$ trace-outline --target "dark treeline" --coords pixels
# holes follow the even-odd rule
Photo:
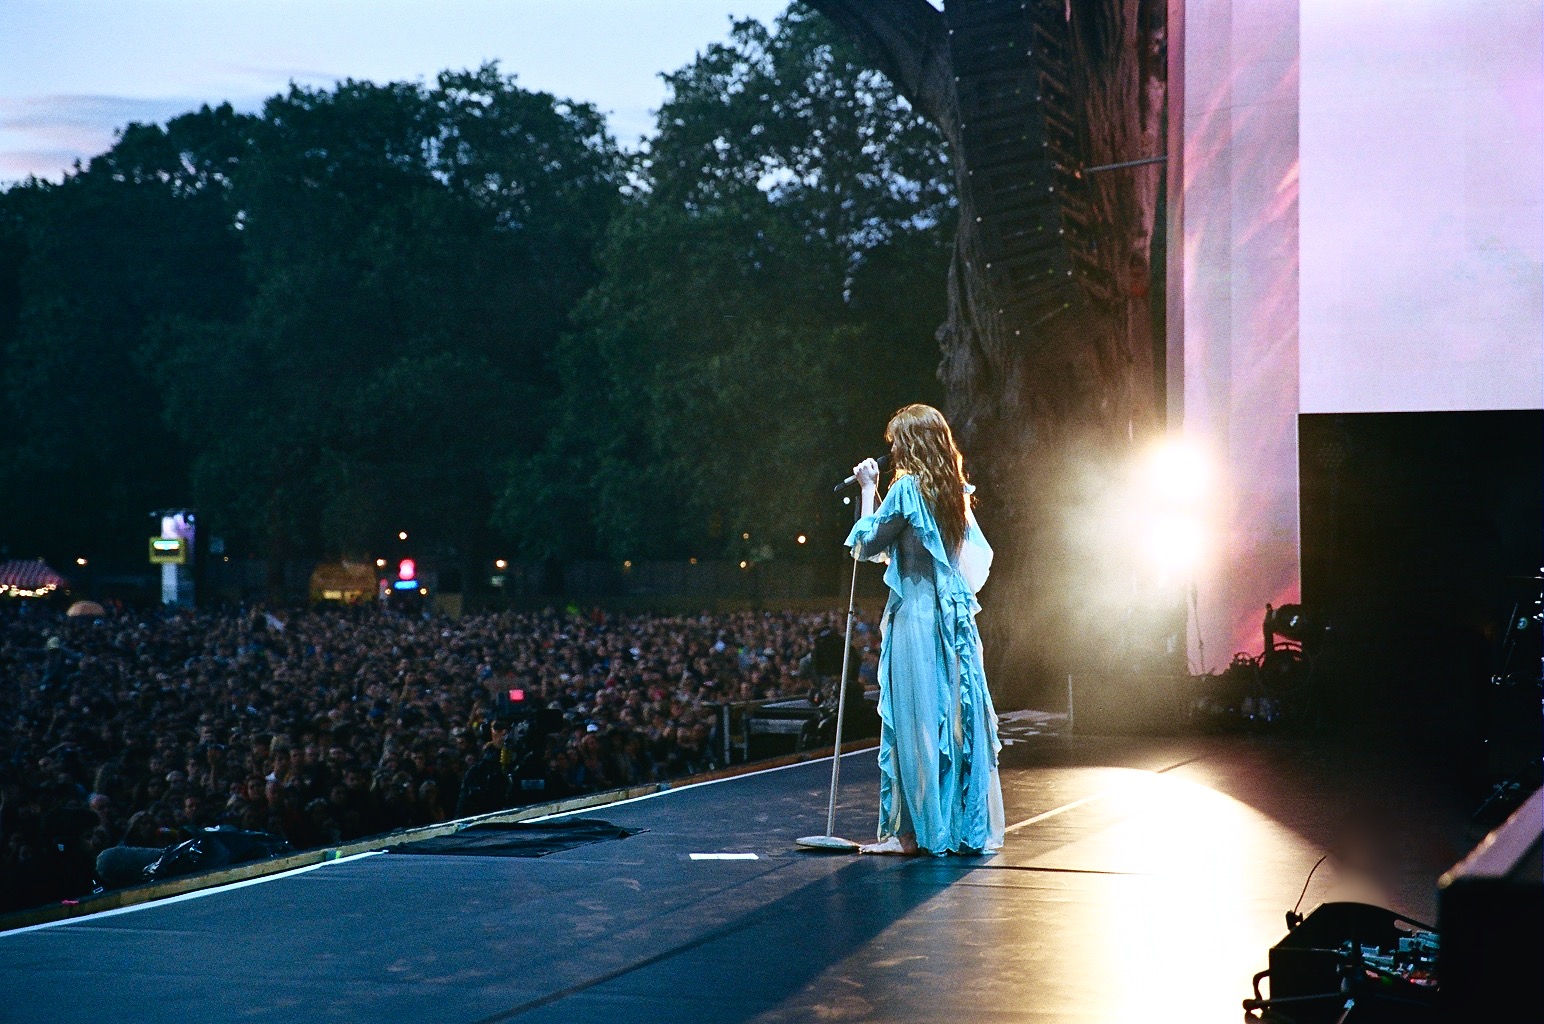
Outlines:
[[[620,149],[594,106],[525,90],[496,66],[442,74],[431,84],[345,82],[328,91],[293,87],[252,115],[208,106],[160,125],[128,125],[112,149],[54,183],[29,179],[0,194],[0,543],[9,557],[141,559],[150,510],[194,506],[234,553],[277,559],[371,554],[402,528],[414,533],[421,553],[466,564],[496,551],[525,557],[791,557],[806,532],[819,550],[844,526],[827,483],[878,446],[885,415],[907,400],[938,400],[936,326],[943,318],[952,204],[942,140],[825,20],[795,6],[772,27],[746,21],[673,75],[654,137],[636,154]]]

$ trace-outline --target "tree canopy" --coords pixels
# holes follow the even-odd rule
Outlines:
[[[226,172],[249,120],[222,106],[178,117],[165,127],[130,125],[111,151],[57,185],[32,181],[0,194],[0,295],[0,362],[5,402],[0,417],[0,489],[8,496],[0,542],[60,556],[143,538],[149,511],[188,497],[185,492],[189,450],[163,419],[161,396],[137,357],[149,332],[170,315],[217,323],[238,314],[245,292],[239,237],[225,209]]]
[[[577,330],[563,342],[553,431],[536,457],[514,463],[500,518],[533,555],[597,552],[611,557],[737,554],[752,561],[796,552],[799,533],[825,540],[843,526],[825,483],[878,446],[886,415],[905,401],[936,399],[934,330],[943,313],[943,277],[952,222],[947,160],[939,137],[825,20],[795,5],[772,27],[745,20],[688,66],[666,77],[671,93],[658,115],[658,132],[634,162],[628,196],[599,252],[602,278],[576,309]],[[584,509],[583,516],[554,520],[542,510],[553,507]]]
[[[634,154],[621,151],[593,106],[524,89],[496,66],[441,74],[431,83],[343,82],[328,90],[293,86],[252,115],[209,106],[159,125],[128,125],[112,149],[54,184],[30,179],[0,194],[0,484],[14,497],[0,526],[0,544],[28,554],[139,553],[149,510],[191,505],[238,551],[278,558],[371,553],[399,530],[415,532],[424,552],[461,560],[512,547],[525,556],[772,557],[798,552],[796,533],[824,539],[841,527],[826,482],[878,446],[885,415],[902,402],[938,398],[934,375],[953,207],[942,140],[824,19],[796,5],[770,26],[747,20],[673,74],[654,137]]]

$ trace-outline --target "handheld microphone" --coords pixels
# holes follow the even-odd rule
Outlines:
[[[845,489],[857,483],[857,479],[856,475],[850,475],[832,489],[834,493],[838,493]],[[880,469],[884,469],[890,460],[889,454],[880,457],[876,460]]]

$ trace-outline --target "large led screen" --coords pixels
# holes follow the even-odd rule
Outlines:
[[[1305,413],[1537,409],[1544,403],[1544,0],[1303,0],[1300,12],[1300,408]]]

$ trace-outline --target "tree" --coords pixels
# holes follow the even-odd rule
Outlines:
[[[1164,6],[1159,0],[1037,0],[1028,5],[987,0],[949,0],[942,12],[925,0],[807,0],[861,44],[868,57],[948,141],[961,208],[949,277],[949,312],[941,332],[947,409],[983,487],[982,517],[999,551],[986,632],[996,676],[1043,682],[1088,660],[1109,635],[1086,615],[1089,577],[1110,568],[1093,564],[1068,540],[1067,519],[1080,516],[1090,482],[1152,434],[1162,419],[1149,287],[1159,174],[1154,166],[1082,179],[1078,199],[1087,220],[1079,253],[1086,304],[1045,320],[1016,318],[1013,287],[992,276],[984,250],[984,184],[976,179],[956,82],[991,56],[982,49],[1014,35],[972,36],[976,43],[955,43],[950,25],[995,18],[1024,34],[1025,45],[1002,60],[1037,91],[1066,87],[1061,103],[1073,136],[1070,152],[1062,153],[1063,173],[1160,154],[1164,108]],[[1065,62],[1063,81],[1046,84],[1049,52]]]
[[[226,106],[184,115],[161,127],[136,125],[126,128],[111,151],[57,185],[31,180],[6,192],[11,262],[4,270],[15,313],[6,319],[2,382],[10,418],[0,450],[0,487],[10,496],[8,534],[29,539],[29,550],[60,559],[110,548],[141,550],[151,509],[185,500],[187,449],[161,422],[159,396],[136,356],[159,320],[176,315],[219,321],[240,306],[243,291],[236,234],[226,206],[227,171],[249,121]]]
[[[365,554],[406,528],[420,551],[469,565],[487,547],[495,476],[506,459],[533,451],[546,433],[543,396],[554,387],[553,353],[573,305],[594,280],[593,250],[617,204],[620,167],[617,151],[595,109],[522,89],[490,64],[475,71],[442,73],[434,84],[346,82],[331,90],[292,89],[267,103],[233,181],[251,298],[238,322],[220,325],[188,317],[167,325],[153,354],[168,416],[194,448],[194,492],[231,530],[272,559],[313,552]]]
[[[666,77],[671,93],[658,115],[658,132],[633,168],[633,188],[600,253],[602,279],[578,307],[579,330],[565,342],[555,430],[540,453],[513,465],[501,517],[531,555],[732,556],[752,561],[805,551],[794,538],[805,533],[821,555],[846,526],[826,483],[876,447],[886,416],[902,402],[932,397],[933,328],[942,312],[941,285],[953,204],[940,138],[824,19],[795,4],[771,27],[745,20],[686,67]]]

